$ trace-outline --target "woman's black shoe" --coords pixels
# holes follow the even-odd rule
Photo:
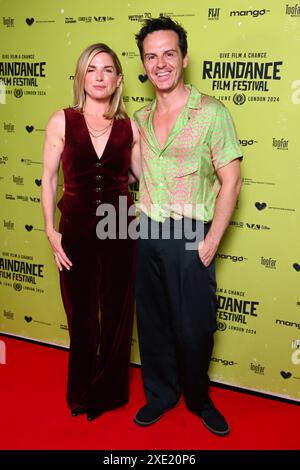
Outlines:
[[[86,413],[86,409],[79,407],[75,408],[71,411],[72,416],[75,417],[83,414]]]
[[[101,409],[97,408],[88,408],[87,413],[87,420],[90,421],[94,420],[95,419],[104,413],[103,412]]]

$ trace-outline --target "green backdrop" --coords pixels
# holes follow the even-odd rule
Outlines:
[[[40,200],[42,146],[45,126],[52,112],[72,104],[72,87],[75,63],[82,50],[92,42],[106,42],[117,52],[123,64],[125,75],[124,99],[130,114],[153,98],[152,91],[143,73],[134,37],[145,18],[166,14],[179,21],[188,30],[190,62],[185,78],[204,92],[215,96],[229,108],[235,121],[244,157],[242,165],[243,186],[232,221],[217,255],[218,300],[218,326],[210,372],[213,381],[300,401],[300,318],[299,175],[300,169],[299,144],[300,78],[299,53],[300,27],[300,8],[298,4],[281,0],[257,0],[253,2],[241,0],[191,0],[187,3],[180,0],[132,0],[128,3],[121,0],[90,0],[86,2],[47,0],[0,0],[0,45],[0,191],[1,209],[0,232],[0,329],[9,334],[63,346],[68,346],[68,332],[59,290],[57,270],[44,232]],[[139,362],[137,335],[134,328],[132,362]],[[139,193],[136,186],[133,190],[136,199]]]

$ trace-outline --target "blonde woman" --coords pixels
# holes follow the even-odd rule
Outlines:
[[[124,405],[128,400],[128,381],[134,296],[136,241],[128,237],[109,236],[105,239],[99,239],[95,230],[102,217],[95,214],[102,204],[108,204],[115,208],[116,218],[124,216],[126,211],[119,213],[119,197],[126,201],[126,209],[134,204],[128,191],[129,175],[136,175],[139,171],[139,134],[134,124],[127,116],[122,99],[122,70],[120,62],[114,51],[104,44],[99,43],[87,47],[78,58],[74,83],[74,107],[55,112],[48,122],[44,146],[44,162],[42,182],[42,202],[46,231],[60,274],[61,293],[68,321],[70,340],[67,395],[67,401],[73,416],[87,413],[87,420],[93,420],[104,412]],[[64,193],[58,204],[61,214],[59,229],[55,228],[56,193],[60,160],[64,177]],[[134,215],[126,219],[128,224],[134,221]]]

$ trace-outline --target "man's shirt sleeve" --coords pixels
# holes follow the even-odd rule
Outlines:
[[[239,144],[234,124],[229,111],[226,107],[220,104],[217,109],[214,123],[211,134],[211,158],[216,171],[237,158],[242,158],[242,153]]]

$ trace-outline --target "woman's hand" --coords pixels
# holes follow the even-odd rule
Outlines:
[[[61,272],[64,266],[68,271],[72,267],[72,263],[66,254],[62,247],[61,241],[62,239],[62,234],[54,230],[47,234],[49,242],[50,242],[53,252],[56,263]]]

